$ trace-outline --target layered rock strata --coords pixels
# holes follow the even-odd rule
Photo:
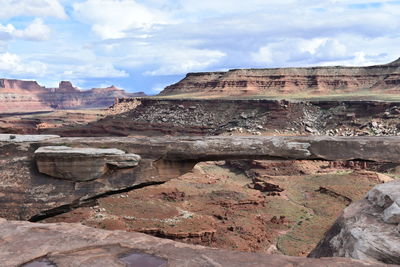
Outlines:
[[[400,163],[400,139],[396,137],[280,137],[222,137],[136,138],[51,138],[45,141],[16,143],[12,140],[23,140],[19,135],[13,139],[8,135],[4,135],[0,144],[0,202],[4,204],[0,208],[0,216],[12,219],[20,219],[24,220],[54,212],[60,212],[56,209],[68,209],[72,206],[106,193],[145,185],[161,183],[177,177],[190,171],[196,163],[203,161],[238,159],[277,159],[281,160],[292,159],[311,160],[315,159],[328,160],[358,160],[396,163]],[[133,168],[108,168],[105,174],[91,181],[79,182],[55,178],[41,173],[37,170],[34,152],[41,147],[54,146],[59,145],[75,148],[108,148],[119,149],[129,154],[135,154],[141,157],[139,164]],[[107,162],[106,156],[101,162]]]
[[[315,249],[310,253],[309,257],[330,257],[334,256],[345,257],[374,261],[378,261],[391,264],[400,264],[400,210],[399,206],[400,202],[400,181],[396,180],[389,183],[378,185],[369,192],[366,198],[349,206],[330,229]]]
[[[86,126],[67,127],[55,129],[47,129],[41,133],[51,133],[66,136],[90,136],[167,135],[262,135],[297,135],[301,134],[343,136],[396,135],[400,134],[400,102],[362,101],[309,101],[305,102],[293,101],[259,100],[230,100],[226,99],[212,100],[138,98],[122,99],[109,110],[110,115]]]
[[[177,83],[166,87],[160,94],[164,96],[169,95],[185,94],[200,95],[222,95],[226,96],[233,95],[251,95],[280,94],[305,93],[338,93],[368,90],[388,93],[399,92],[400,86],[400,59],[388,64],[364,67],[344,67],[340,66],[328,67],[290,68],[262,69],[236,69],[223,72],[189,73],[184,79]]]
[[[58,109],[102,108],[105,108],[113,104],[116,98],[120,97],[137,96],[143,96],[143,93],[133,94],[126,93],[125,91],[113,86],[106,88],[96,88],[89,90],[81,90],[75,87],[69,82],[65,81],[61,82],[58,88],[46,88],[33,81],[28,81],[4,79],[0,79],[0,113],[22,113]]]
[[[107,231],[83,226],[79,224],[37,224],[25,222],[17,222],[0,219],[0,248],[0,261],[3,266],[102,266],[146,266],[151,267],[172,266],[177,267],[182,266],[230,266],[234,267],[253,266],[314,266],[386,266],[381,264],[341,258],[314,259],[255,253],[248,253],[214,249],[180,243],[169,240],[161,239],[138,233],[128,233],[120,231]]]
[[[46,147],[41,147],[34,152],[37,167],[39,172],[53,177],[70,180],[77,182],[83,182],[97,179],[108,172],[110,167],[119,168],[132,168],[137,166],[140,160],[140,156],[133,154],[127,154],[123,151],[118,149],[81,148],[74,148],[63,146],[50,146]]]

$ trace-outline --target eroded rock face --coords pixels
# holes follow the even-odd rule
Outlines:
[[[304,92],[309,93],[323,92],[324,93],[357,91],[363,89],[375,90],[385,92],[395,92],[399,90],[400,86],[400,61],[397,60],[389,64],[385,65],[362,67],[321,67],[299,68],[259,69],[238,69],[225,72],[190,73],[181,81],[165,88],[160,94],[163,95],[186,94],[192,94],[205,95],[209,94],[222,95],[283,94]]]
[[[108,110],[109,116],[84,126],[72,127],[45,131],[44,133],[52,133],[64,136],[114,136],[143,135],[147,136],[160,135],[289,135],[300,135],[361,136],[391,136],[400,135],[400,127],[398,127],[400,116],[400,102],[380,101],[286,101],[259,99],[246,100],[218,99],[195,99],[125,98],[120,100]]]
[[[342,211],[350,202],[360,200],[376,184],[382,183],[376,172],[356,171],[349,174],[350,168],[329,168],[329,162],[317,161],[300,162],[296,161],[257,161],[258,167],[246,163],[242,171],[222,162],[204,162],[197,164],[191,172],[160,185],[154,185],[124,193],[115,194],[101,198],[91,207],[81,207],[69,212],[43,220],[42,222],[79,222],[85,225],[102,229],[140,232],[187,243],[248,252],[281,253],[292,256],[306,256],[317,244]],[[296,171],[296,166],[310,167],[308,174],[295,172],[289,175],[284,168]],[[273,173],[269,171],[275,166],[283,167]],[[324,192],[318,189],[322,186],[330,191]],[[254,182],[263,187],[254,187]]]
[[[54,138],[39,142],[11,143],[9,141],[0,143],[0,200],[0,216],[15,219],[27,220],[37,215],[46,214],[50,210],[72,204],[76,205],[84,201],[108,192],[121,190],[138,186],[165,182],[189,172],[199,162],[203,161],[237,159],[295,159],[310,160],[317,159],[333,161],[338,160],[358,160],[395,163],[399,163],[400,139],[396,137],[362,137],[355,138],[333,137],[206,137],[114,138]],[[61,145],[70,147],[91,148],[115,148],[124,151],[128,154],[137,154],[142,158],[137,167],[131,168],[116,168],[111,166],[109,172],[94,180],[79,182],[81,178],[69,180],[55,178],[41,173],[37,170],[34,152],[40,147]],[[109,165],[119,165],[111,160]],[[65,171],[75,172],[73,168]],[[55,175],[53,170],[50,174]]]
[[[398,203],[399,205],[400,180],[396,180],[385,184],[378,185],[369,192],[366,198],[349,206],[326,234],[324,238],[310,254],[309,257],[331,257],[329,256],[349,257],[357,259],[379,261],[392,264],[400,264],[400,236],[399,225],[400,221]]]
[[[36,224],[25,222],[16,222],[0,219],[0,248],[0,261],[3,266],[30,266],[27,264],[42,264],[40,266],[83,266],[183,266],[201,267],[206,266],[230,266],[234,267],[251,266],[289,266],[378,266],[385,266],[381,264],[341,258],[314,259],[231,251],[214,249],[180,243],[169,240],[161,239],[138,233],[128,233],[120,231],[109,231],[86,227],[79,224]]]
[[[141,159],[139,155],[133,154],[127,154],[123,151],[118,149],[81,148],[74,148],[63,146],[49,146],[47,147],[41,147],[35,151],[35,156],[36,164],[40,173],[46,174],[53,177],[79,182],[93,180],[98,178],[107,173],[110,167],[121,168],[131,168],[136,167]]]
[[[84,91],[80,90],[67,81],[62,81],[58,88],[46,88],[38,84],[34,81],[24,81],[18,80],[0,79],[0,113],[23,113],[39,111],[46,111],[54,109],[66,109],[89,108],[105,108],[113,104],[115,99],[119,97],[139,96],[143,96],[143,93],[134,94],[126,93],[125,91],[112,86],[107,88],[96,88]]]

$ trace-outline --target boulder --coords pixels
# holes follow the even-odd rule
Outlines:
[[[324,238],[310,254],[309,256],[314,258],[325,257],[348,257],[361,260],[378,261],[390,264],[400,264],[400,210],[399,206],[400,200],[400,180],[396,180],[385,184],[381,184],[374,187],[363,200],[352,204],[347,208],[326,234]]]
[[[121,168],[131,168],[136,167],[141,159],[139,155],[133,154],[127,154],[123,151],[118,149],[82,148],[73,148],[65,146],[49,146],[45,147],[41,147],[35,151],[36,164],[39,172],[54,177],[78,182],[94,180],[107,173],[110,167]]]
[[[233,267],[256,266],[352,266],[385,266],[381,264],[376,264],[350,259],[338,258],[312,259],[279,255],[271,255],[260,253],[250,253],[215,249],[175,242],[171,240],[157,238],[140,233],[117,231],[108,231],[84,226],[80,224],[69,224],[65,223],[51,224],[40,224],[25,222],[7,221],[0,218],[0,261],[2,266],[107,266],[111,267],[118,266],[178,266],[189,266],[193,267],[208,266],[228,266]]]

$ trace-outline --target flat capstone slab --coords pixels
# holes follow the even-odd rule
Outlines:
[[[118,149],[112,148],[105,149],[99,148],[76,148],[65,146],[48,146],[46,147],[41,147],[39,148],[35,151],[35,155],[44,154],[48,155],[52,154],[57,155],[77,155],[96,156],[117,155],[122,155],[127,154],[123,151]]]
[[[56,135],[28,135],[0,134],[0,142],[13,143],[33,142],[37,142],[49,140],[49,139],[60,138],[60,136]]]
[[[78,182],[83,182],[98,179],[108,172],[110,168],[132,168],[137,166],[142,158],[138,155],[134,154],[127,154],[121,150],[113,148],[106,149],[96,148],[76,148],[65,146],[48,146],[44,147],[41,147],[35,151],[35,158],[37,167],[39,172],[53,177]]]

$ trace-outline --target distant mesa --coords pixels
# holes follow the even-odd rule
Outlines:
[[[74,92],[80,91],[77,88],[73,87],[72,83],[69,81],[61,81],[59,84],[59,91]]]
[[[41,111],[46,111],[56,109],[76,109],[99,108],[106,108],[110,106],[114,103],[116,98],[145,96],[144,92],[134,93],[128,93],[123,90],[113,86],[105,88],[95,88],[88,90],[82,90],[76,87],[69,81],[61,81],[58,87],[54,88],[47,88],[40,85],[35,81],[28,81],[12,79],[0,79],[0,113],[21,113]]]
[[[299,93],[314,94],[345,93],[366,90],[373,92],[392,93],[400,93],[400,58],[392,62],[384,65],[378,65],[363,67],[346,67],[342,66],[322,67],[292,68],[254,69],[236,69],[225,72],[216,72],[190,73],[182,80],[175,84],[166,87],[160,94],[161,96],[187,94],[202,95],[244,96],[242,95],[270,95]]]

